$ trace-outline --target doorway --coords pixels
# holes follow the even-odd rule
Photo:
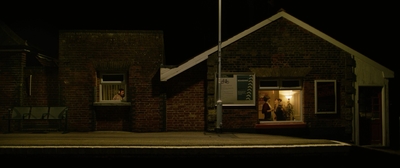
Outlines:
[[[360,86],[359,89],[359,125],[360,145],[382,145],[382,87],[378,86]]]

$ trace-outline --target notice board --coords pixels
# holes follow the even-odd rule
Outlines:
[[[223,106],[255,106],[255,77],[254,73],[221,73],[221,98]],[[216,74],[215,83],[216,83],[215,92],[216,97],[215,100],[218,101],[218,75]]]

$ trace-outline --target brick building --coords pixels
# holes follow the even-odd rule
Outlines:
[[[0,83],[0,94],[2,95],[0,99],[0,116],[5,118],[8,113],[9,108],[16,106],[51,106],[60,104],[60,99],[58,77],[58,63],[56,59],[42,54],[40,50],[32,46],[26,41],[22,39],[16,34],[6,25],[2,22],[0,22],[0,74],[1,78]],[[0,123],[0,130],[4,131],[7,130],[7,122],[3,119]]]
[[[162,31],[109,31],[94,30],[90,31],[60,31],[59,40],[60,81],[61,85],[62,102],[69,108],[69,124],[70,130],[77,131],[90,131],[94,130],[109,131],[162,131],[163,121],[162,108],[164,103],[160,91],[159,68],[163,62],[164,54],[163,35]],[[125,89],[125,95],[124,100],[120,101],[112,100],[112,98],[120,88]]]
[[[283,11],[282,11],[221,43],[221,62],[218,61],[218,45],[194,57],[190,60],[177,67],[161,69],[161,81],[175,80],[181,74],[200,64],[207,63],[206,98],[206,130],[214,130],[218,124],[222,130],[249,131],[295,135],[305,135],[313,137],[353,141],[357,144],[366,145],[378,145],[389,146],[389,79],[394,78],[394,72],[332,38]],[[284,117],[277,117],[273,112],[271,118],[266,119],[262,110],[264,102],[264,97],[270,97],[270,103],[273,109],[275,99],[281,99],[284,110]],[[222,101],[221,123],[216,123],[218,114],[217,101],[220,97]],[[219,63],[221,63],[221,75],[217,74]],[[221,95],[217,95],[220,90]]]
[[[10,50],[11,46],[3,43],[0,57],[1,73],[5,80],[1,81],[2,105],[0,115],[7,115],[7,109],[16,106],[61,105],[69,108],[68,121],[69,131],[122,131],[145,132],[174,131],[215,131],[217,116],[216,101],[218,97],[218,89],[221,84],[221,99],[223,103],[221,128],[225,131],[237,131],[293,134],[353,141],[358,144],[389,145],[388,106],[389,79],[394,77],[394,72],[281,10],[275,15],[223,42],[221,51],[221,74],[218,74],[218,46],[209,49],[178,66],[165,66],[163,31],[111,30],[81,30],[59,31],[59,57],[57,61],[37,53],[27,51],[23,41],[19,40],[18,46],[23,46],[21,50]],[[262,110],[265,97],[269,97],[272,108],[275,98],[280,98],[285,112],[282,119],[272,113],[272,118],[266,119]],[[123,100],[111,100],[121,87],[126,92]],[[27,66],[27,60],[33,58],[40,63],[35,66]],[[0,120],[3,131],[6,124]],[[29,90],[27,84],[33,86]]]

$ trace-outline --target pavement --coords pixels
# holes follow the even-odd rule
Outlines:
[[[260,161],[267,159],[278,160],[283,160],[287,166],[288,163],[299,164],[295,160],[302,160],[311,158],[321,161],[325,160],[328,161],[337,160],[331,164],[353,161],[357,163],[371,159],[381,158],[390,161],[396,160],[400,159],[400,151],[373,147],[362,147],[339,141],[326,139],[313,139],[298,137],[252,133],[234,133],[226,132],[222,133],[208,132],[164,132],[142,133],[118,131],[95,131],[91,132],[75,132],[63,133],[59,132],[25,133],[8,133],[0,134],[0,159],[5,160],[17,158],[21,160],[64,159],[75,159],[87,161],[93,159],[100,159],[103,161],[109,161],[117,159],[124,161],[130,161],[134,160],[139,161],[161,159],[175,160],[188,159],[192,159],[196,161],[204,160],[223,159],[232,159],[238,161],[253,159]]]

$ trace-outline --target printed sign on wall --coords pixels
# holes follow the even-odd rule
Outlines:
[[[255,104],[255,75],[250,73],[222,73],[221,76],[221,98],[223,106],[254,106]],[[216,95],[216,102],[218,99],[218,77],[216,74]]]

